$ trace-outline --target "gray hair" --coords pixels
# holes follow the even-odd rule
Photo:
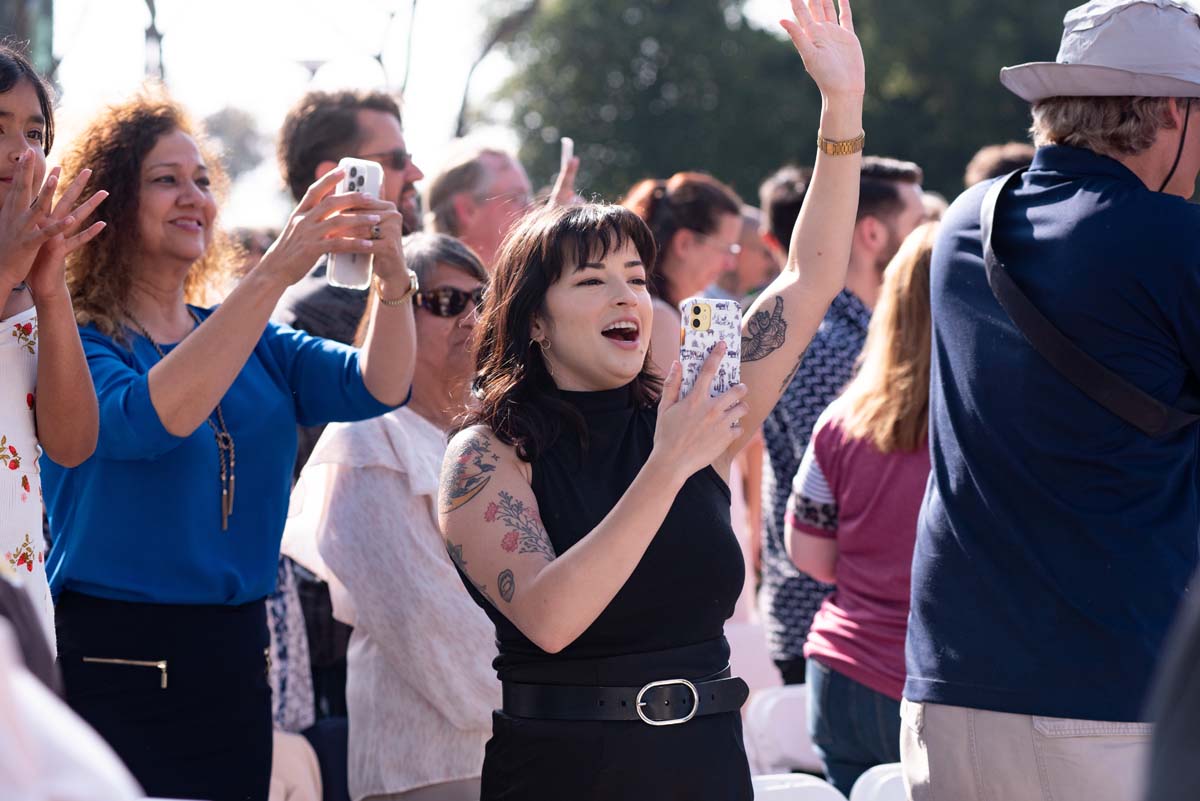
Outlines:
[[[484,266],[478,256],[466,245],[459,240],[447,235],[421,232],[408,235],[403,240],[403,249],[406,266],[416,273],[421,286],[428,286],[434,271],[438,265],[445,265],[460,271],[482,282],[487,282],[488,275]]]
[[[426,213],[426,224],[437,233],[457,236],[461,234],[459,221],[454,206],[454,197],[463,193],[478,195],[486,191],[493,175],[484,162],[485,157],[496,157],[512,161],[512,156],[504,151],[484,146],[475,146],[460,151],[451,160],[441,167],[437,174],[430,180],[427,191],[427,202],[430,210]]]

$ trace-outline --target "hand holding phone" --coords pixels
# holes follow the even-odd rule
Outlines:
[[[327,280],[330,285],[355,289],[366,289],[370,284],[373,268],[373,258],[372,254],[348,253],[333,253],[328,255]],[[383,181],[383,168],[374,161],[346,157],[339,161],[338,166],[344,173],[335,190],[336,194],[359,192],[374,198],[379,198]]]
[[[741,309],[736,301],[694,297],[682,302],[679,307],[681,312],[681,336],[680,363],[682,371],[681,397],[686,396],[694,387],[705,360],[719,341],[727,345],[709,395],[714,397],[723,394],[740,382]]]

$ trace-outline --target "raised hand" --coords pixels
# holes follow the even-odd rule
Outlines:
[[[673,363],[666,378],[660,403],[652,457],[657,458],[682,481],[717,460],[742,433],[739,422],[749,409],[742,400],[747,394],[746,385],[738,384],[725,393],[711,398],[710,392],[726,348],[725,343],[718,343],[706,359],[693,388],[686,397],[680,398],[682,371],[678,362]]]
[[[373,229],[384,222],[385,206],[395,211],[394,205],[376,200],[362,193],[332,194],[338,182],[344,175],[344,170],[334,169],[311,185],[290,217],[280,234],[254,270],[279,279],[290,285],[302,278],[317,260],[326,253],[349,252],[367,254],[382,251],[386,245],[385,239],[372,240]],[[350,209],[379,208],[375,213],[350,213]]]
[[[578,203],[578,198],[575,187],[575,182],[580,162],[579,157],[571,157],[565,164],[554,184],[549,203],[552,206],[569,206]]]
[[[815,81],[823,96],[850,95],[862,95],[865,91],[865,68],[861,46],[854,32],[853,18],[849,0],[838,0],[840,18],[832,0],[790,0],[795,19],[780,21],[802,58],[806,69]]]
[[[40,167],[43,162],[30,151],[26,151],[18,160],[12,179],[12,185],[0,209],[0,280],[14,285],[26,280],[41,246],[52,237],[67,229],[74,221],[68,217],[56,222],[49,220],[52,201],[58,180],[58,169],[53,170],[35,197],[35,185],[40,182]]]
[[[36,303],[58,292],[65,292],[65,261],[67,256],[90,241],[105,228],[106,222],[99,221],[76,233],[79,227],[108,196],[108,191],[100,190],[92,194],[86,201],[75,205],[92,174],[91,170],[85,169],[78,174],[43,220],[43,233],[54,227],[59,231],[50,236],[41,246],[31,267],[27,280]],[[57,182],[58,172],[56,167],[46,183]]]

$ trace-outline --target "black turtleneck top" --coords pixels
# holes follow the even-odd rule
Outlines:
[[[499,652],[495,665],[501,680],[571,684],[642,683],[665,677],[703,678],[727,667],[729,653],[722,626],[731,615],[744,579],[744,562],[730,522],[730,489],[711,466],[689,477],[636,569],[608,606],[583,634],[558,654],[544,653],[466,582],[468,589],[496,626]],[[557,554],[562,555],[597,526],[619,501],[643,466],[652,450],[658,410],[635,405],[630,386],[599,392],[560,392],[560,396],[583,414],[589,435],[586,448],[569,427],[532,465],[532,485],[542,520]]]

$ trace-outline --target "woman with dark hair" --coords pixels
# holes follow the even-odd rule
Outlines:
[[[101,217],[121,236],[100,237],[70,256],[67,269],[87,362],[98,396],[101,432],[94,456],[73,470],[44,462],[47,505],[55,538],[47,567],[54,594],[66,700],[110,742],[151,796],[264,800],[271,770],[272,726],[266,655],[268,635],[263,599],[274,589],[296,445],[296,425],[376,417],[406,400],[413,366],[412,280],[400,250],[401,218],[394,205],[355,193],[331,195],[342,173],[336,170],[314,183],[274,243],[218,308],[205,306],[206,289],[220,286],[232,263],[226,241],[217,232],[217,197],[225,178],[181,106],[155,90],[103,110],[80,134],[63,167],[67,176],[77,175],[83,163],[93,166],[91,180],[113,191]],[[321,254],[333,251],[374,254],[376,292],[364,346],[360,351],[267,322],[283,290],[305,274]]]
[[[0,556],[29,593],[42,621],[51,652],[54,648],[53,607],[45,570],[40,479],[37,463],[39,451],[60,464],[73,466],[89,458],[95,446],[98,426],[96,400],[81,346],[65,277],[65,257],[98,234],[105,225],[99,222],[76,234],[77,229],[107,194],[99,191],[76,209],[87,171],[68,186],[57,204],[51,203],[60,180],[57,167],[46,177],[46,158],[53,142],[54,122],[49,90],[22,54],[0,44]]]
[[[709,391],[725,348],[719,345],[705,363],[694,392],[680,398],[681,368],[673,362],[663,384],[647,362],[648,335],[655,312],[647,286],[657,257],[652,233],[637,216],[623,207],[592,205],[535,212],[512,232],[500,256],[476,331],[476,405],[448,448],[439,494],[440,530],[469,591],[496,626],[503,705],[495,714],[482,775],[482,799],[752,798],[738,711],[748,692],[743,681],[731,676],[723,626],[739,595],[745,570],[730,525],[727,479],[731,457],[745,444],[775,403],[831,300],[843,286],[857,204],[864,69],[846,0],[839,20],[831,2],[792,0],[795,19],[784,24],[824,100],[815,177],[795,230],[787,268],[746,315],[740,347],[743,384],[712,398]]]
[[[733,269],[740,250],[742,202],[732,189],[707,174],[681,171],[668,180],[646,179],[635,185],[620,203],[640,216],[653,233],[658,252],[658,264],[649,286],[654,300],[655,319],[650,346],[651,362],[664,374],[676,355],[678,348],[679,304],[687,298],[699,295],[723,273]]]

